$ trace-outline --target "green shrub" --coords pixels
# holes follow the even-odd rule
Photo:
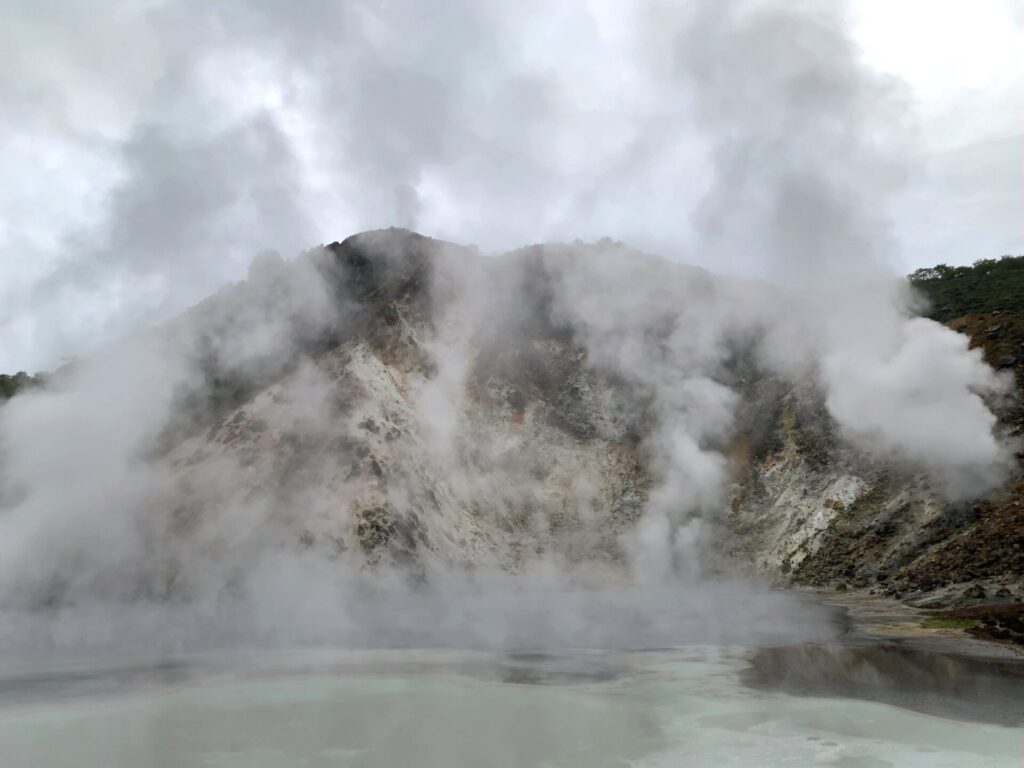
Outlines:
[[[33,387],[40,386],[43,382],[43,374],[38,374],[31,376],[23,371],[21,371],[13,375],[0,374],[0,403],[1,403],[15,396],[20,391]]]
[[[970,266],[951,267],[945,264],[919,269],[908,276],[909,281],[928,298],[930,305],[927,316],[943,321],[974,312],[1012,311],[1024,314],[1024,256],[1007,256],[997,259],[980,259]]]

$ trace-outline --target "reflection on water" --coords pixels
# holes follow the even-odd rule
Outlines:
[[[1011,664],[977,662],[951,657],[925,657],[897,648],[778,648],[759,651],[695,645],[682,650],[505,655],[479,652],[435,651],[300,652],[256,656],[204,657],[166,665],[105,671],[27,672],[0,681],[0,746],[6,766],[58,768],[89,765],[122,768],[217,766],[221,768],[424,766],[776,766],[1019,766],[1024,752],[1024,729],[991,724],[1009,722],[1010,700],[1022,701],[1020,669]],[[878,694],[887,685],[904,686],[906,701]],[[943,708],[919,705],[922,700],[956,702]],[[935,713],[979,722],[935,717]],[[919,710],[891,707],[889,701]]]
[[[114,668],[78,669],[26,672],[8,675],[0,679],[0,705],[22,705],[59,699],[100,697],[112,695],[121,695],[131,690],[160,688],[184,683],[198,675],[197,670],[181,662],[165,662],[157,664]]]
[[[893,644],[849,647],[818,645],[758,649],[754,654],[750,665],[743,675],[744,682],[756,688],[799,695],[857,698],[881,702],[935,715],[1017,726],[1024,725],[1024,663],[1009,661],[995,661],[941,653],[927,653]]]

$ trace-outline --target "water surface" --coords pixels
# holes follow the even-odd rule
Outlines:
[[[360,766],[845,766],[1020,766],[1024,755],[1024,730],[1007,718],[970,710],[971,689],[948,688],[938,696],[952,702],[942,710],[918,711],[863,692],[886,684],[861,657],[852,660],[841,652],[795,657],[732,647],[697,646],[656,652],[578,652],[553,655],[444,651],[305,652],[195,658],[159,665],[116,669],[24,670],[0,683],[0,744],[5,764],[24,767],[105,766],[116,768],[203,766],[230,768]],[[804,662],[824,681],[815,690],[794,690]],[[1010,702],[1022,691],[1011,679],[1003,689],[987,691]],[[874,670],[891,668],[893,658],[873,659]],[[852,672],[860,690],[843,689],[850,679]]]

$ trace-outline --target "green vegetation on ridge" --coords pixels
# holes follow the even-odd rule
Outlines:
[[[9,399],[19,392],[28,388],[42,385],[44,378],[44,374],[38,373],[32,376],[23,371],[21,371],[13,375],[0,374],[0,403]]]
[[[997,259],[980,259],[970,266],[951,267],[945,264],[919,269],[908,276],[909,281],[928,298],[931,304],[926,315],[941,322],[970,313],[1001,311],[1024,312],[1024,256],[1007,256]]]

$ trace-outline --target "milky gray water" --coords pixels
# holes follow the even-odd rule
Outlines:
[[[875,768],[883,766],[1020,766],[1024,761],[1024,730],[1018,724],[1013,691],[979,688],[961,679],[944,691],[919,691],[895,706],[872,693],[888,665],[839,651],[840,665],[860,688],[851,696],[793,695],[782,690],[801,676],[762,674],[780,663],[819,663],[778,656],[752,664],[756,652],[735,647],[693,646],[685,649],[635,653],[583,652],[555,655],[506,655],[482,652],[397,650],[365,652],[308,651],[222,658],[198,657],[158,665],[20,670],[0,683],[0,752],[3,764],[20,768],[99,766],[121,768],[196,766],[223,768],[324,768],[331,766],[833,766]]]

